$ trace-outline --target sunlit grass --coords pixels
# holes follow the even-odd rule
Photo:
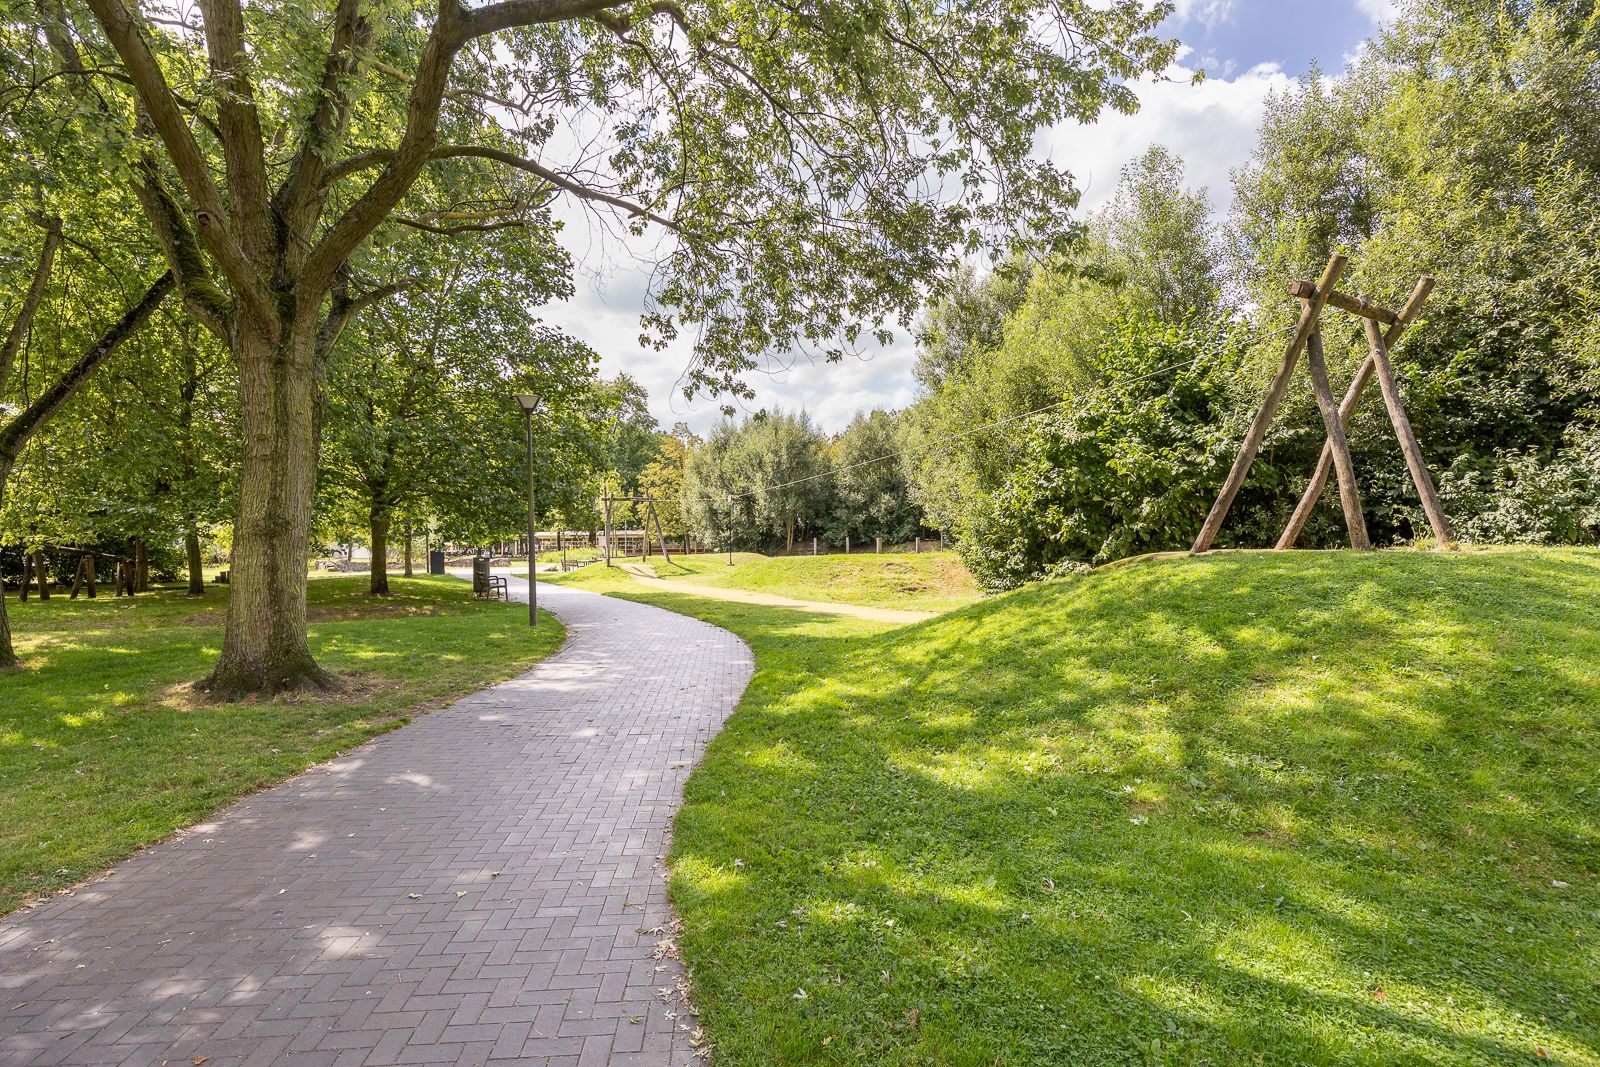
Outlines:
[[[1600,552],[1517,550],[1511,552],[1248,555],[1156,562],[1019,591],[907,628],[657,593],[603,574],[582,583],[698,616],[740,633],[756,652],[758,671],[742,704],[689,783],[674,842],[672,887],[698,1003],[719,1063],[1054,1064],[1600,1064]]]
[[[656,555],[648,563],[659,577],[724,588],[734,588],[804,600],[936,612],[951,610],[978,601],[981,592],[954,552],[899,553],[770,557],[754,553],[734,553],[731,567],[728,554],[673,555],[671,563]],[[642,562],[636,557],[628,562]]]
[[[564,634],[554,617],[545,616],[532,636],[517,606],[475,601],[466,582],[448,578],[390,579],[394,596],[377,599],[365,595],[365,577],[315,577],[308,588],[312,646],[321,664],[347,676],[351,691],[333,698],[286,697],[271,702],[216,705],[198,701],[185,685],[203,676],[219,651],[227,591],[214,587],[203,601],[188,600],[181,589],[165,589],[130,599],[66,599],[8,603],[24,669],[0,675],[0,913],[28,899],[73,884],[142,846],[202,819],[240,794],[274,783],[404,721],[412,714],[519,672],[558,646]]]

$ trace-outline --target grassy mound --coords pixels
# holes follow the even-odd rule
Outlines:
[[[376,599],[365,594],[367,577],[313,577],[308,593],[312,648],[321,664],[348,677],[350,691],[330,698],[281,698],[268,702],[214,705],[199,702],[184,686],[208,671],[220,649],[227,590],[215,588],[205,601],[188,600],[178,588],[127,599],[14,601],[9,605],[24,669],[0,674],[0,914],[37,895],[69,886],[136,850],[208,815],[243,793],[274,783],[407,720],[420,710],[512,676],[555,649],[564,637],[559,623],[546,614],[531,638],[522,606],[474,601],[467,583],[451,578],[391,579],[393,596]]]
[[[740,708],[690,781],[672,852],[672,888],[703,1019],[721,1063],[1057,1064],[1600,1063],[1600,552],[1534,550],[1452,555],[1415,553],[1239,555],[1156,562],[1024,590],[901,629],[676,596],[628,594],[704,617],[743,634],[757,653],[758,673]]]
[[[727,555],[675,556],[671,565],[657,558],[652,561],[658,576],[813,601],[939,612],[970,604],[980,598],[981,592],[954,552],[927,552],[776,557],[747,553],[736,554],[734,567],[727,566]]]

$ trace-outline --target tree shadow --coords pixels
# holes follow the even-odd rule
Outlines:
[[[1466,1063],[1599,1062],[1600,805],[1593,773],[1600,747],[1600,630],[1585,605],[1600,602],[1600,552],[1225,556],[1147,565],[1024,590],[928,622],[874,634],[836,631],[793,613],[667,597],[647,598],[736,629],[755,649],[760,667],[745,701],[689,784],[675,844],[673,893],[686,921],[685,948],[713,1037],[730,1060],[993,1063],[1126,1062]]]

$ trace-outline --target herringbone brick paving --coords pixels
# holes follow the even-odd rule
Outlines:
[[[57,1064],[299,1064],[687,1064],[695,1058],[678,963],[658,947],[672,924],[657,861],[688,770],[735,705],[753,669],[749,649],[728,632],[660,609],[543,585],[539,595],[570,630],[565,648],[524,676],[461,700],[230,808],[174,840],[131,857],[98,881],[0,922],[0,1066],[29,1067]]]

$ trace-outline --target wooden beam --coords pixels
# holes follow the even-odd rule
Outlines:
[[[1365,326],[1381,392],[1409,471],[1437,540],[1441,546],[1453,542],[1453,532],[1444,512],[1414,433],[1403,407],[1387,352],[1387,346],[1375,322],[1366,319]]]
[[[1326,305],[1363,317],[1373,319],[1385,325],[1393,325],[1398,321],[1400,316],[1376,304],[1364,297],[1353,297],[1337,291],[1327,293]],[[1312,282],[1300,280],[1291,283],[1288,288],[1291,296],[1304,300],[1315,298],[1319,287]]]
[[[1317,294],[1306,301],[1278,370],[1272,381],[1265,399],[1247,434],[1237,458],[1191,550],[1197,554],[1210,548],[1238,492],[1242,486],[1264,437],[1288,388],[1299,354],[1314,330],[1324,304],[1325,295],[1332,291],[1347,262],[1347,257],[1336,253],[1329,261],[1317,286]]]
[[[1319,461],[1284,532],[1275,547],[1280,550],[1292,548],[1298,540],[1310,515],[1323,492],[1333,465],[1333,452],[1331,442],[1325,442]],[[1419,314],[1435,283],[1433,276],[1423,275],[1419,279],[1396,321],[1385,333],[1385,344],[1391,350]],[[1358,368],[1339,409],[1341,427],[1347,427],[1374,369],[1374,362],[1370,354]]]
[[[1320,331],[1314,331],[1307,342],[1307,360],[1314,391],[1333,453],[1342,505],[1352,549],[1363,551],[1371,548],[1348,444],[1338,410],[1335,404],[1327,374]]]

